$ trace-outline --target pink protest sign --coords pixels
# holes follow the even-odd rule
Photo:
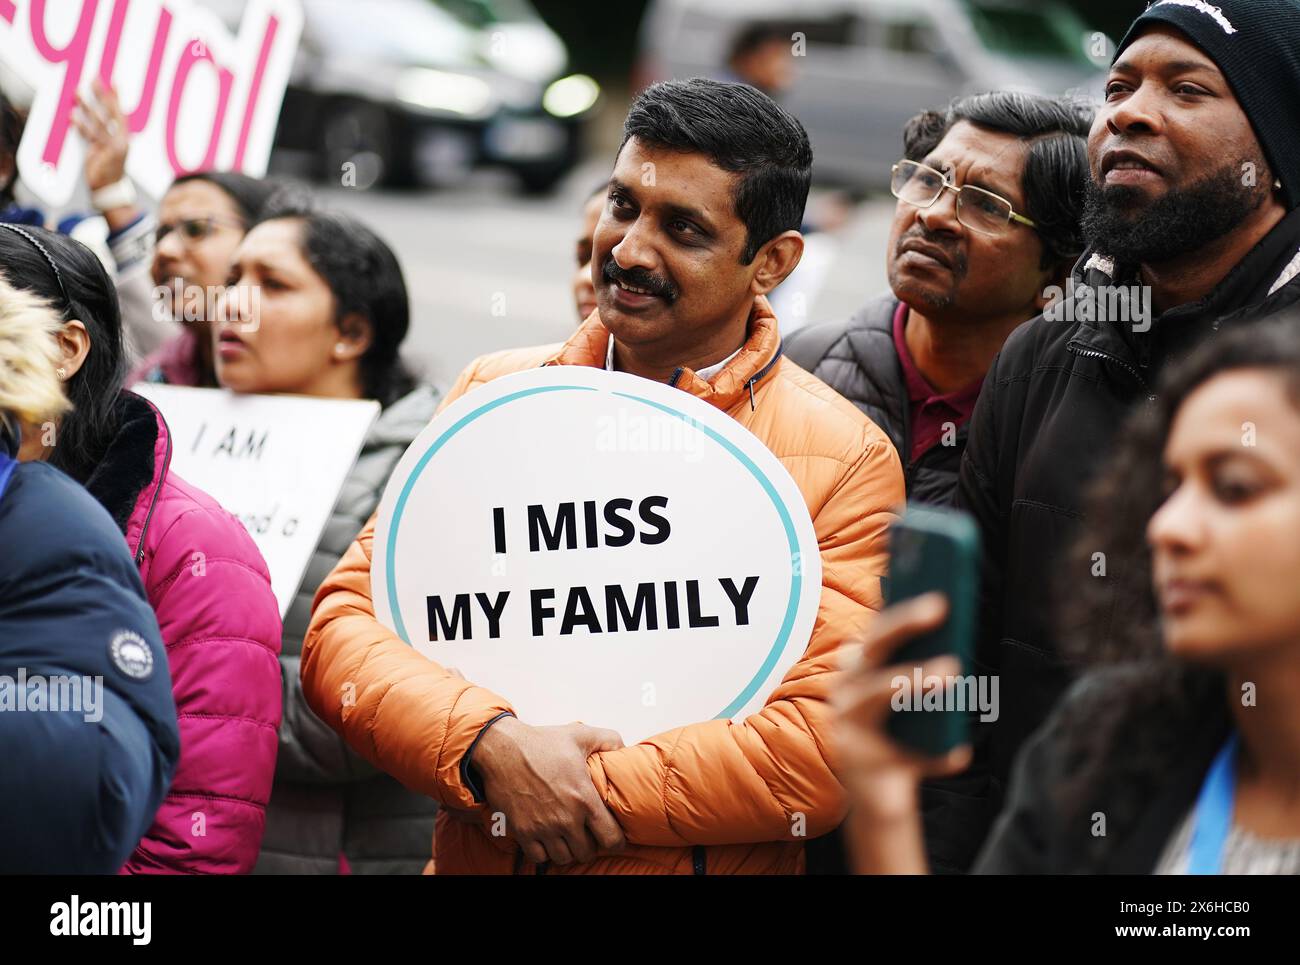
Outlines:
[[[95,76],[117,90],[133,139],[126,172],[147,192],[158,197],[175,177],[188,171],[213,168],[263,175],[303,21],[300,0],[249,0],[236,36],[210,11],[189,0],[0,0],[0,58],[36,91],[17,158],[24,183],[46,203],[55,206],[68,202],[81,176],[85,148],[70,122],[77,91],[88,91]]]

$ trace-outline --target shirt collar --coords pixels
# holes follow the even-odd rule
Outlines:
[[[903,373],[910,403],[942,403],[959,412],[972,408],[982,386],[982,377],[965,386],[943,394],[938,393],[916,366],[905,341],[905,327],[909,308],[906,303],[900,302],[895,312],[893,322],[893,341]]]
[[[720,362],[694,371],[696,376],[702,380],[707,382],[717,374],[741,352],[743,345]],[[605,367],[607,371],[615,371],[614,364],[614,338],[611,332],[608,342]]]

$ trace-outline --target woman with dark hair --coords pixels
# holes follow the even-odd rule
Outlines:
[[[300,684],[299,659],[315,592],[376,509],[388,479],[405,450],[433,416],[439,396],[431,386],[416,383],[398,356],[410,322],[407,292],[398,261],[383,241],[353,218],[336,212],[292,210],[272,215],[252,228],[238,249],[229,281],[227,309],[216,335],[216,366],[219,383],[237,393],[286,393],[331,398],[376,399],[383,406],[341,491],[285,619],[282,653],[284,715],[275,783],[258,873],[418,873],[427,861],[436,810],[433,800],[410,791],[360,758],[307,706]]]
[[[1004,809],[975,869],[987,873],[1300,873],[1300,592],[1300,318],[1245,325],[1217,338],[1168,374],[1154,404],[1136,414],[1122,436],[1113,464],[1100,474],[1090,497],[1088,527],[1063,568],[1067,647],[1088,670],[1018,757]],[[929,596],[889,609],[870,628],[860,666],[843,687],[845,779],[853,804],[851,823],[860,871],[925,871],[916,810],[916,785],[923,776],[958,772],[969,755],[964,748],[937,762],[905,753],[884,735],[896,677],[907,669],[884,666],[899,642],[942,623],[943,599]],[[950,657],[922,668],[938,677],[961,674]]]
[[[0,760],[9,779],[0,788],[0,874],[110,874],[118,870],[151,824],[174,772],[180,746],[162,639],[130,555],[107,512],[77,484],[46,464],[15,462],[24,426],[38,433],[65,414],[69,406],[55,372],[59,359],[53,338],[62,320],[51,304],[0,279],[0,567],[0,692],[12,699],[14,680],[27,680],[29,707],[43,697],[43,713],[4,713],[0,734]],[[11,699],[4,700],[0,709],[13,710]],[[73,684],[56,689],[55,680]]]
[[[0,225],[0,276],[54,305],[62,320],[56,336],[58,374],[72,410],[44,430],[27,433],[19,453],[21,460],[45,460],[83,485],[108,512],[127,543],[163,637],[180,726],[181,755],[172,784],[150,828],[125,865],[126,872],[238,873],[250,871],[257,855],[274,766],[280,710],[278,654],[280,621],[265,562],[241,524],[208,496],[170,472],[171,438],[165,421],[149,402],[121,388],[124,365],[121,325],[114,286],[94,253],[67,237],[35,228]]]
[[[180,332],[141,361],[130,374],[128,385],[143,381],[202,387],[216,387],[212,334],[214,298],[224,284],[233,254],[249,226],[259,218],[276,190],[276,184],[231,172],[197,172],[177,178],[162,198],[158,214],[150,272],[157,297],[152,318],[144,324],[158,324],[158,313],[183,325]]]

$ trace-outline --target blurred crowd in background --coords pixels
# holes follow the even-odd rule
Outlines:
[[[900,154],[902,125],[910,116],[962,94],[1003,88],[1055,95],[1076,88],[1096,97],[1117,36],[1132,16],[1133,3],[1078,4],[961,0],[926,2],[818,0],[797,4],[724,0],[626,0],[618,3],[511,0],[373,0],[360,20],[348,0],[307,0],[305,25],[275,140],[270,173],[312,184],[333,204],[363,217],[393,245],[406,272],[416,321],[404,351],[433,380],[446,383],[472,358],[488,350],[564,336],[569,293],[557,283],[579,249],[583,205],[608,172],[630,96],[649,83],[675,76],[742,78],[778,98],[808,129],[815,156],[808,250],[798,275],[782,287],[783,323],[789,327],[845,316],[856,308],[863,290],[885,288],[881,242],[893,203],[888,198],[889,167]],[[47,220],[87,219],[75,236],[102,240],[107,229],[84,192],[63,211],[41,213]],[[0,64],[0,88],[21,114],[33,93]],[[244,0],[202,0],[229,24],[237,24]]]

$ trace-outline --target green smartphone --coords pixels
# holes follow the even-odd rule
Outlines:
[[[936,681],[924,681],[919,666],[936,657],[950,654],[960,659],[962,676],[973,674],[973,653],[978,592],[979,531],[972,517],[963,512],[909,503],[902,518],[890,529],[890,564],[884,595],[887,606],[937,590],[947,597],[950,612],[941,627],[908,641],[894,653],[888,664],[906,673],[911,687],[899,686],[892,697],[888,731],[895,740],[927,755],[941,755],[969,740],[969,712],[978,709],[970,700],[979,692],[977,687],[959,686],[954,690],[938,691]]]

